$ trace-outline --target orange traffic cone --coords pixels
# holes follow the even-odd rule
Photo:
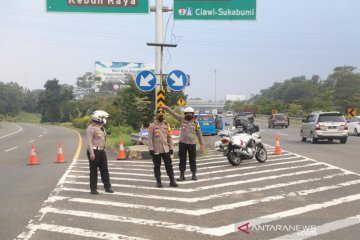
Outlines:
[[[30,157],[29,159],[29,163],[26,165],[37,165],[39,164],[35,150],[35,148],[34,144],[32,144]]]
[[[280,145],[279,138],[277,135],[276,137],[275,149],[274,154],[276,155],[280,155],[281,153],[281,149]]]
[[[58,144],[58,148],[57,161],[54,163],[66,163],[64,160],[64,155],[62,149],[62,145],[60,144]]]
[[[125,152],[123,144],[123,140],[121,139],[120,138],[119,150],[117,160],[121,160],[126,159]]]

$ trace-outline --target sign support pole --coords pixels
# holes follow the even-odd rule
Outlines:
[[[155,11],[155,43],[159,45],[157,46],[156,46],[155,67],[155,74],[157,78],[156,82],[155,93],[155,114],[157,110],[157,95],[162,85],[162,53],[163,47],[161,46],[163,43],[163,0],[156,0]]]

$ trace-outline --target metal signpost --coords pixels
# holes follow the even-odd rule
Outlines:
[[[174,19],[179,20],[256,20],[256,0],[195,0],[174,0]]]

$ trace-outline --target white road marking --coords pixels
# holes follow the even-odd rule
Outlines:
[[[174,201],[194,203],[195,202],[205,201],[223,197],[232,196],[238,194],[242,194],[266,190],[284,187],[294,185],[317,181],[334,178],[334,177],[350,175],[346,173],[336,173],[338,174],[327,175],[322,177],[316,178],[312,178],[290,182],[276,184],[272,185],[268,185],[264,187],[252,188],[247,189],[249,190],[238,190],[225,192],[223,193],[208,195],[200,197],[183,198],[179,197],[170,197],[155,195],[135,194],[124,192],[116,191],[114,195],[126,196],[140,198],[156,199],[163,200]],[[65,187],[60,190],[67,191],[89,192],[89,190],[82,189],[76,188],[65,188]],[[317,172],[327,170],[329,168],[325,168],[321,170],[316,170]],[[83,176],[87,179],[88,177]],[[58,199],[61,200],[63,199]]]
[[[355,225],[360,224],[360,215],[357,215],[343,219],[338,220],[324,224],[319,226],[315,226],[314,229],[317,232],[313,234],[315,235],[308,234],[310,235],[305,235],[300,232],[295,232],[295,233],[282,236],[272,239],[273,240],[295,239],[306,239],[323,234],[325,234],[331,232],[348,227]]]
[[[270,202],[277,200],[285,199],[287,197],[291,197],[301,195],[306,195],[326,191],[339,188],[353,185],[360,184],[360,180],[355,180],[342,183],[336,185],[324,186],[312,189],[305,190],[301,190],[294,192],[286,193],[278,195],[269,196],[262,198],[243,201],[229,204],[218,205],[208,208],[196,209],[184,209],[164,207],[156,207],[147,205],[131,204],[121,202],[105,201],[88,199],[80,198],[71,198],[67,201],[82,203],[94,204],[119,207],[149,210],[161,212],[174,213],[189,215],[194,216],[200,216],[217,212],[236,209],[242,207],[249,206],[261,203]],[[246,192],[251,192],[249,191],[243,191]]]
[[[147,240],[143,238],[133,237],[125,235],[112,233],[95,231],[86,229],[76,228],[66,226],[62,226],[50,224],[46,224],[42,223],[37,225],[33,224],[29,225],[28,227],[35,230],[41,230],[60,233],[74,235],[83,237],[92,238],[111,240]]]
[[[44,135],[40,134],[42,135],[39,135],[39,139],[40,138]]]
[[[195,192],[212,189],[215,188],[219,188],[236,185],[239,185],[251,182],[260,181],[271,179],[275,179],[284,176],[289,176],[298,175],[296,174],[300,172],[292,173],[294,172],[286,174],[278,175],[273,175],[265,177],[258,178],[238,181],[235,181],[205,186],[190,189],[172,188],[164,188],[160,189],[155,187],[149,187],[136,185],[116,184],[112,184],[113,186],[120,187],[136,189],[143,189],[160,190],[164,191],[185,192]],[[252,175],[255,174],[271,172],[276,172],[281,170],[285,170],[302,168],[312,166],[318,166],[323,164],[321,163],[312,163],[314,164],[309,164],[301,166],[283,168],[267,170],[263,171],[254,172],[231,175],[232,177],[237,175],[240,176]],[[77,184],[81,185],[90,184],[87,182],[82,182],[66,181],[66,183],[71,184]],[[223,176],[223,178],[230,177],[228,176]],[[329,169],[331,169],[330,166]]]
[[[107,214],[103,214],[85,211],[65,210],[49,207],[45,207],[41,209],[41,213],[44,215],[48,213],[60,214],[73,216],[82,217],[120,222],[131,223],[141,225],[161,227],[165,228],[201,233],[205,235],[218,236],[224,236],[228,234],[232,233],[236,231],[236,224],[231,224],[218,227],[208,228],[175,223],[144,219],[120,216]],[[360,194],[356,194],[335,199],[325,202],[313,204],[288,210],[276,213],[245,221],[243,223],[249,223],[249,225],[254,226],[270,222],[281,219],[287,217],[294,216],[313,211],[318,210],[324,209],[328,207],[340,205],[346,203],[355,201],[360,200]]]
[[[29,143],[34,142],[34,139],[33,139],[29,141],[27,142]]]
[[[6,135],[0,136],[0,139],[13,135],[23,130],[22,127],[14,123],[11,123],[19,128],[18,129],[18,130],[12,133]]]
[[[256,165],[256,166],[245,167],[241,168],[241,170],[248,169],[263,167],[267,167],[279,165],[295,163],[304,162],[310,160],[304,159],[300,160],[294,161],[275,163],[270,165],[271,164],[264,164],[260,166]],[[146,168],[148,169],[140,168],[135,168],[117,167],[112,167],[109,169],[114,170],[125,170],[129,171],[152,172],[153,170],[153,168]],[[232,167],[227,163],[219,165],[206,167],[197,167],[197,171],[199,172],[203,170],[206,170],[220,168],[227,168]],[[76,166],[76,168],[83,169],[89,169],[89,167],[84,167]],[[220,161],[217,163],[224,163],[224,161]],[[179,172],[178,170],[174,170],[174,172]],[[211,164],[213,163],[208,163],[205,165]],[[297,157],[292,157],[295,158],[299,158]],[[258,162],[254,162],[252,163],[256,163]],[[201,165],[202,166],[206,164]],[[144,166],[147,167],[149,166]]]
[[[178,230],[183,230],[193,232],[205,231],[207,228],[175,223],[159,221],[155,220],[144,219],[114,215],[107,214],[95,213],[96,212],[70,210],[60,209],[50,207],[46,207],[41,209],[41,213],[45,214],[50,213],[66,215],[96,219],[106,220],[111,221],[127,223],[131,223],[141,225],[161,227],[166,228]]]
[[[56,201],[53,199],[58,199],[58,196],[57,196],[64,184],[66,179],[70,172],[76,161],[73,161],[69,166],[68,168],[57,184],[53,191],[51,192],[49,197],[44,203],[42,206],[45,207],[49,206],[54,201]],[[43,218],[45,214],[41,214],[40,216],[35,216],[35,219],[31,219],[27,227],[29,231],[25,231],[18,235],[16,239],[18,239],[27,240],[31,238],[34,233],[35,233],[36,229],[32,229],[30,228],[30,224],[32,224],[37,221],[40,222]],[[40,211],[41,213],[41,208]]]
[[[204,178],[199,179],[196,181],[186,181],[181,183],[181,185],[193,184],[195,183],[212,181],[219,180],[226,178],[229,178],[243,176],[244,174],[238,175],[240,174],[236,174],[234,175],[229,175],[216,177]],[[286,162],[275,163],[270,165],[265,165],[259,166],[261,167],[274,166],[279,165],[296,163],[310,161],[308,160],[304,159],[302,160]],[[128,181],[142,181],[138,178],[129,178],[122,177],[124,178],[111,177],[111,178],[116,180],[116,179]],[[149,174],[153,172],[153,170],[151,169],[146,169],[148,170],[142,169],[136,169],[139,171],[149,172],[146,176],[153,178],[153,174]],[[258,166],[252,166],[250,167],[244,167],[240,169],[242,170],[246,170],[254,168],[258,168],[260,167]],[[112,170],[116,169],[127,170],[133,170],[135,169],[117,168],[109,168]],[[88,167],[78,167],[76,168],[84,169],[88,169]],[[88,171],[84,171],[80,170],[76,172],[79,172],[88,173]],[[215,166],[213,167],[208,167],[204,169],[216,168],[215,167]],[[177,174],[180,172],[177,170],[173,172]],[[73,173],[77,170],[74,168]],[[149,182],[153,182],[154,181],[146,180]],[[131,175],[135,174],[135,177],[137,173],[134,173]],[[75,179],[77,177],[73,175]],[[198,175],[203,175],[199,173]],[[89,176],[85,177],[88,178],[88,177]],[[142,176],[144,175],[143,173]]]
[[[18,146],[16,146],[14,147],[6,150],[3,152],[8,152],[18,148]]]
[[[360,194],[354,194],[356,195],[351,195],[339,198],[324,202],[312,204],[301,207],[295,208],[272,214],[271,214],[248,220],[242,222],[237,224],[231,224],[213,228],[210,228],[204,231],[201,231],[201,233],[216,236],[223,236],[232,233],[236,231],[236,226],[240,226],[244,224],[249,223],[249,227],[259,225],[278,220],[288,217],[295,216],[309,212],[323,209],[334,206],[340,205],[342,204],[360,200]]]

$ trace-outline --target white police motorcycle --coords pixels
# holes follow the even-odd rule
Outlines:
[[[255,157],[258,162],[263,163],[267,160],[267,152],[262,142],[261,137],[256,133],[260,131],[258,126],[248,121],[242,121],[242,127],[238,128],[233,132],[229,130],[223,130],[217,134],[221,137],[220,141],[215,142],[215,149],[218,151],[223,152],[224,156],[227,156],[228,161],[234,166],[238,166],[243,160],[249,160]]]

